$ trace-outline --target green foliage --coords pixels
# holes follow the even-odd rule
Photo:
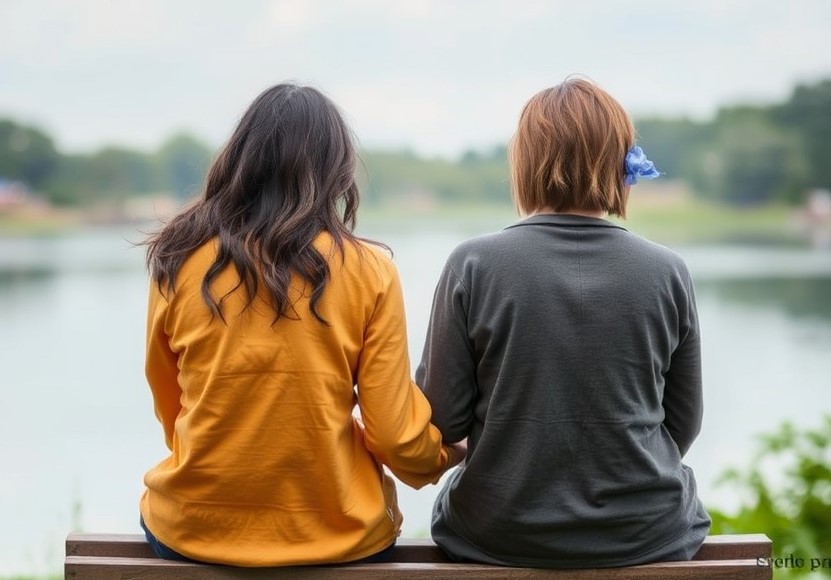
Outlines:
[[[117,147],[108,147],[89,155],[69,155],[61,157],[53,177],[45,184],[44,191],[53,202],[59,205],[87,205],[104,200],[117,203],[131,196],[160,192],[169,192],[184,200],[201,186],[211,154],[211,150],[194,138],[185,134],[179,134],[166,141],[157,151],[151,154]]]
[[[62,157],[56,173],[43,190],[53,202],[60,205],[87,205],[103,199],[119,201],[133,195],[154,191],[159,184],[157,178],[158,172],[149,156],[141,152],[115,147],[108,147],[90,155],[74,155]]]
[[[767,203],[773,201],[795,201],[805,186],[807,174],[802,145],[798,135],[774,125],[766,111],[761,109],[740,108],[736,109],[723,109],[716,118],[715,149],[719,152],[715,165],[710,167],[711,190],[720,200],[740,205]]]
[[[208,168],[211,152],[204,144],[188,134],[181,133],[172,137],[164,143],[156,154],[154,159],[157,169],[160,173],[160,181],[168,186],[179,200],[185,200],[200,188]]]
[[[417,197],[447,204],[495,203],[510,205],[507,154],[505,147],[498,147],[486,154],[470,151],[457,162],[439,158],[429,159],[422,158],[409,151],[391,152],[366,151],[361,154],[367,174],[363,176],[363,200],[371,204],[411,202]]]
[[[831,117],[831,78],[814,85],[798,85],[789,100],[785,103],[772,109],[772,118],[780,125],[799,133],[803,140],[807,164],[810,169],[809,179],[813,186],[831,189]]]
[[[765,533],[773,540],[774,556],[786,556],[792,554],[809,562],[811,558],[831,558],[831,446],[831,416],[826,416],[819,428],[801,430],[789,423],[783,424],[776,433],[760,437],[758,448],[748,471],[729,470],[721,477],[721,483],[732,485],[743,493],[749,500],[732,516],[716,510],[710,510],[713,521],[712,534],[746,533]],[[799,576],[810,572],[810,565],[777,571],[777,577]]]
[[[140,152],[114,147],[108,147],[87,158],[84,176],[87,185],[92,192],[103,192],[121,197],[125,196],[129,193],[144,193],[150,191],[154,188],[155,182],[152,163],[148,156]]]
[[[747,205],[774,202],[801,203],[803,192],[809,188],[831,188],[831,102],[831,79],[812,86],[798,86],[786,103],[763,107],[738,106],[721,108],[712,122],[645,118],[637,121],[638,139],[658,168],[667,176],[688,181],[705,197],[737,205]]]
[[[647,149],[649,157],[660,170],[663,175],[671,179],[684,179],[696,174],[698,170],[694,165],[701,153],[713,139],[714,128],[711,124],[684,119],[666,119],[646,118],[636,121],[637,139]]]
[[[55,174],[59,161],[59,156],[50,137],[38,129],[19,125],[12,121],[0,119],[0,176],[9,179],[23,181],[31,187],[38,188],[44,184]]]

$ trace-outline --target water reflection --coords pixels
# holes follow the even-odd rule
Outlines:
[[[831,277],[785,278],[763,277],[765,278],[740,278],[704,279],[696,282],[696,289],[700,295],[710,294],[723,301],[760,308],[781,310],[790,316],[800,319],[820,319],[824,321],[831,321]]]
[[[0,269],[0,299],[7,297],[30,288],[45,284],[49,284],[57,274],[56,270],[49,268],[35,268],[31,269]]]

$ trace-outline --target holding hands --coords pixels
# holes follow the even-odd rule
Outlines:
[[[447,450],[449,455],[449,459],[447,469],[454,467],[463,461],[466,456],[468,447],[467,444],[467,438],[460,441],[452,443],[445,443],[444,446]]]

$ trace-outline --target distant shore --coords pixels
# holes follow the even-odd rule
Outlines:
[[[690,199],[670,204],[654,204],[633,198],[630,204],[627,219],[609,218],[635,233],[665,243],[708,242],[792,242],[831,247],[831,221],[813,224],[799,208],[776,205],[741,208],[714,204]],[[369,235],[424,229],[439,231],[452,229],[473,235],[487,231],[495,231],[520,219],[511,205],[440,205],[427,209],[402,206],[365,206],[358,212],[357,233]],[[52,209],[29,214],[25,213],[0,214],[0,237],[53,237],[93,228],[132,227],[147,232],[157,228],[165,216],[154,218],[146,215],[134,216],[112,212],[88,211],[81,209]]]

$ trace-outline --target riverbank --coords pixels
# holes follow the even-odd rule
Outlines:
[[[774,205],[745,208],[721,205],[690,199],[668,204],[657,204],[633,198],[630,203],[626,220],[615,217],[610,219],[633,232],[662,243],[675,244],[719,243],[762,244],[766,243],[807,245],[824,247],[831,246],[831,222],[811,225],[800,209],[786,206]],[[431,212],[415,213],[404,208],[368,208],[360,212],[358,220],[359,229],[375,232],[394,232],[428,228],[432,230],[453,229],[466,229],[476,233],[495,231],[520,219],[511,205],[489,206],[446,206]]]
[[[831,245],[831,221],[813,224],[799,208],[777,205],[742,208],[715,204],[693,199],[687,199],[668,204],[645,201],[634,196],[630,202],[627,219],[609,218],[632,231],[661,243],[792,243],[826,247]],[[511,205],[447,205],[417,210],[404,206],[363,206],[359,212],[357,222],[359,234],[372,235],[406,231],[439,232],[450,229],[472,235],[497,230],[520,219]],[[131,227],[144,232],[152,231],[161,222],[144,219],[101,219],[100,213],[57,209],[35,214],[0,214],[0,237],[50,237],[71,234],[79,230],[94,228]]]

